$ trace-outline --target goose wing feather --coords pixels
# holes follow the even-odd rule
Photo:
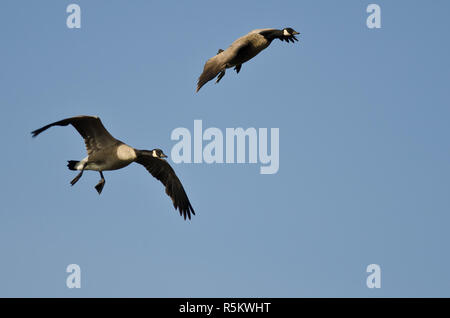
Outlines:
[[[191,214],[196,215],[182,184],[175,172],[168,162],[166,160],[154,157],[150,155],[145,155],[139,154],[136,162],[144,166],[148,172],[165,186],[165,192],[172,200],[175,209],[179,210],[180,215],[184,216],[184,219],[188,218],[191,219]]]
[[[106,129],[103,125],[99,117],[93,116],[77,116],[75,117],[67,118],[47,125],[32,132],[32,136],[35,137],[44,131],[51,127],[56,126],[63,126],[72,125],[79,133],[84,139],[88,155],[103,148],[117,143],[117,141]]]

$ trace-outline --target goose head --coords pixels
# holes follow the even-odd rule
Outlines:
[[[300,33],[289,27],[287,28],[285,28],[281,31],[283,31],[283,35],[286,36],[291,36],[295,35],[300,34]]]
[[[158,158],[167,158],[167,157],[163,152],[161,149],[156,148],[156,149],[151,150],[152,154],[153,157]]]

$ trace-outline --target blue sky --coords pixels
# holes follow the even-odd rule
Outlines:
[[[0,296],[47,297],[410,297],[450,296],[450,258],[448,252],[450,213],[450,135],[448,1],[376,1],[381,7],[382,29],[370,30],[365,26],[367,1],[132,1],[5,1],[0,2],[0,36],[2,40],[0,86],[2,156],[0,244]],[[113,136],[139,149],[162,148],[168,155],[176,142],[169,137],[177,126],[193,130],[194,119],[202,119],[204,128],[280,128],[280,170],[274,175],[259,175],[259,164],[173,164],[198,215],[186,223],[173,208],[161,184],[137,164],[105,174],[106,184],[100,197],[93,188],[100,176],[88,171],[73,188],[68,183],[76,174],[66,168],[66,160],[85,158],[83,140],[72,127],[55,127],[33,140],[29,132],[55,120],[82,114],[99,116]],[[277,41],[243,67],[238,75],[230,69],[219,84],[207,83],[197,95],[195,85],[206,60],[235,39],[256,28],[290,26],[302,33],[300,42],[294,44]],[[76,2],[82,9],[82,29],[66,28],[66,6]],[[382,289],[366,288],[366,266],[373,263],[381,265]],[[81,289],[66,288],[66,265],[79,264],[82,272]]]

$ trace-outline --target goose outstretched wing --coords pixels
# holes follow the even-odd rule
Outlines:
[[[67,118],[50,124],[36,130],[32,131],[32,136],[35,137],[44,131],[53,126],[66,126],[70,124],[75,128],[84,139],[88,155],[103,148],[117,143],[117,140],[106,130],[101,121],[99,117],[93,116],[77,116],[75,117]]]
[[[196,215],[181,182],[173,169],[166,160],[154,157],[149,154],[138,153],[138,156],[136,162],[144,166],[152,176],[159,180],[165,187],[165,192],[172,200],[175,209],[179,210],[180,215],[184,216],[184,219],[191,218],[191,214]]]

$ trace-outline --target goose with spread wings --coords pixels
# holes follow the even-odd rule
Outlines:
[[[197,88],[197,92],[209,81],[213,79],[218,75],[216,82],[217,84],[225,74],[225,70],[232,67],[239,73],[242,64],[250,60],[271,44],[274,39],[278,39],[282,41],[291,42],[298,41],[295,35],[300,34],[300,33],[289,27],[281,30],[277,29],[256,29],[241,37],[236,40],[225,50],[220,49],[216,55],[208,60],[204,66],[203,71],[198,80]]]
[[[173,169],[165,159],[167,157],[161,149],[145,150],[141,150],[135,149],[116,139],[105,129],[99,117],[89,116],[77,116],[52,123],[32,132],[32,136],[35,137],[49,128],[55,126],[63,126],[72,125],[84,139],[88,156],[80,161],[74,160],[68,161],[68,169],[81,171],[71,182],[72,187],[80,178],[85,170],[94,170],[100,173],[101,179],[95,188],[100,195],[106,182],[102,171],[116,170],[123,168],[134,162],[136,162],[144,166],[152,176],[159,180],[165,187],[166,194],[171,198],[175,209],[178,209],[181,215],[190,219],[195,213],[184,189],[182,184]]]

